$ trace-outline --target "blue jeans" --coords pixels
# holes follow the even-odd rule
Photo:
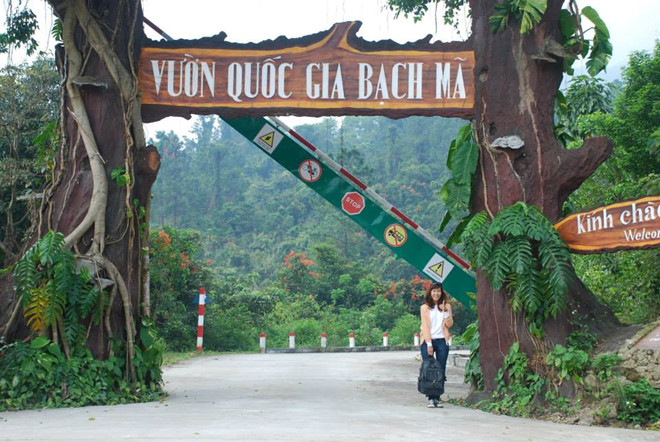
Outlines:
[[[446,342],[444,338],[438,339],[432,339],[432,345],[434,352],[435,357],[442,367],[444,372],[446,373],[446,365],[449,351],[449,347]],[[425,360],[429,357],[426,343],[422,343],[420,347],[422,359]],[[428,399],[434,399],[439,400],[439,396],[428,396]],[[446,375],[445,378],[446,381]]]

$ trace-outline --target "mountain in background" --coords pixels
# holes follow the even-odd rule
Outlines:
[[[304,184],[215,116],[199,117],[188,136],[180,138],[172,132],[158,132],[151,143],[157,146],[163,160],[153,192],[151,211],[152,229],[163,225],[201,231],[205,247],[205,259],[226,272],[248,273],[257,272],[261,278],[271,281],[289,251],[307,253],[317,244],[330,244],[339,250],[344,259],[359,263],[388,282],[411,277],[417,272]],[[445,211],[439,192],[449,173],[445,165],[448,148],[463,121],[434,117],[417,117],[395,120],[379,117],[345,117],[340,125],[336,119],[326,118],[319,123],[297,126],[298,132],[435,236],[443,240],[437,231]]]

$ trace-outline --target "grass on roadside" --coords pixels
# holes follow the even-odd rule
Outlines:
[[[196,351],[188,352],[173,352],[167,351],[163,353],[163,361],[162,365],[163,367],[171,365],[190,359],[203,356],[207,356],[220,355],[225,352],[209,351],[204,351],[201,353],[197,353]]]

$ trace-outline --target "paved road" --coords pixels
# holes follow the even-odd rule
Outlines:
[[[416,392],[416,374],[419,365],[412,352],[377,352],[373,353],[347,353],[226,355],[195,359],[165,369],[166,387],[170,394],[164,402],[127,405],[0,413],[0,440],[63,441],[180,441],[251,440],[314,441],[387,440],[416,441],[426,440],[469,441],[659,441],[659,432],[563,425],[525,419],[498,416],[446,404],[443,409],[428,409],[422,396]],[[447,390],[450,397],[466,394],[459,369],[451,368]]]

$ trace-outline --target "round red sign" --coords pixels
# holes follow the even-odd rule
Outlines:
[[[363,196],[357,192],[347,192],[342,199],[342,209],[350,215],[356,215],[360,213],[364,209],[365,205],[365,201]]]

